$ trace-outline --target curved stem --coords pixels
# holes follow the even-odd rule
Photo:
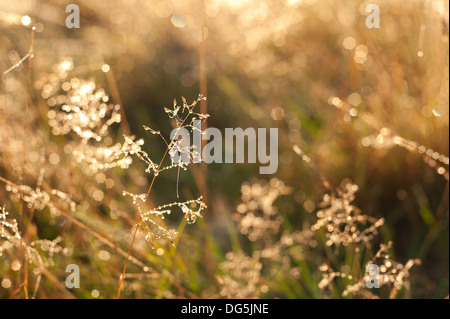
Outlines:
[[[123,284],[125,277],[126,270],[129,258],[131,254],[132,250],[139,226],[142,220],[142,216],[139,216],[133,236],[132,241],[130,245],[128,253],[120,280],[119,288],[118,290],[117,299],[120,299],[120,296]],[[164,154],[158,167],[158,171],[154,174],[148,191],[143,205],[143,209],[145,206],[149,197],[151,191],[157,175],[159,175],[156,173],[159,173],[159,169],[162,165],[165,158],[170,148],[170,144],[166,149],[165,153]]]

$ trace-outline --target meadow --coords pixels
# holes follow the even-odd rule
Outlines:
[[[143,299],[148,298],[284,298],[291,299],[322,298],[449,298],[449,4],[446,0],[374,1],[322,0],[148,0],[75,1],[80,13],[80,28],[67,27],[67,0],[0,0],[0,299],[109,298]],[[186,130],[194,135],[213,129],[225,157],[238,151],[227,141],[225,131],[231,128],[256,129],[278,129],[277,170],[261,175],[262,161],[200,162],[201,149],[209,142],[202,139],[200,147],[189,147],[170,137],[172,131]],[[366,7],[372,3],[380,7],[380,28],[366,27]],[[379,288],[368,287],[370,265],[377,265]],[[179,152],[191,161],[174,163],[172,155]]]

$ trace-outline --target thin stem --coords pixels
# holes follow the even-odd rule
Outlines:
[[[129,257],[131,254],[132,250],[139,226],[142,220],[142,215],[140,215],[138,221],[137,221],[135,230],[133,236],[132,241],[129,248],[128,255],[126,259],[124,267],[120,281],[117,297],[117,299],[120,299],[120,296],[124,280]],[[173,140],[167,147],[158,167],[158,169],[153,176],[151,183],[144,202],[143,205],[142,210],[144,210],[154,184],[156,178],[159,174],[159,170],[163,163],[165,158],[167,155],[173,143]],[[189,116],[189,112],[188,114],[181,123],[179,127],[182,127],[188,118]]]
[[[24,125],[23,154],[23,160],[21,174],[20,178],[23,183],[23,175],[25,168],[27,160],[27,132],[29,119],[28,112],[30,104],[31,96],[31,82],[32,64],[32,60],[34,52],[34,47],[35,27],[33,27],[31,34],[31,43],[29,51],[28,65],[27,86],[27,90],[25,107],[24,120]],[[25,299],[28,299],[28,264],[24,254],[24,280],[23,284]],[[23,219],[24,217],[24,211],[23,194],[21,194],[21,211],[20,211],[22,222],[22,227],[24,227]],[[30,224],[32,218],[30,215]],[[27,239],[25,235],[25,240]]]
[[[121,276],[120,281],[117,297],[117,299],[120,299],[120,296],[125,276],[127,266],[129,257],[131,254],[132,250],[139,226],[142,220],[142,216],[140,214],[138,221],[137,221],[135,230],[133,236],[132,241],[130,245],[127,257],[125,263],[123,271]],[[152,181],[151,183],[144,202],[143,205],[143,209],[144,209],[156,178],[158,174],[156,172],[153,176]],[[170,148],[171,147],[167,147],[165,152],[159,165],[158,168],[162,166],[164,160]]]
[[[203,96],[207,96],[207,80],[206,57],[206,34],[207,30],[206,21],[204,10],[205,6],[205,0],[202,0],[201,3],[202,36],[202,40],[199,47],[199,76],[200,92]],[[200,170],[201,172],[199,180],[199,187],[202,191],[203,195],[205,199],[205,202],[208,206],[208,202],[207,175],[207,166],[205,162],[200,164]],[[208,109],[206,100],[202,100],[200,103],[200,113],[207,114]],[[202,121],[201,126],[201,130],[204,131],[207,129],[206,121]],[[206,141],[202,139],[201,142],[201,148],[199,151],[201,155],[201,153],[206,144]]]
[[[124,109],[121,97],[119,92],[114,74],[112,68],[110,68],[105,74],[115,103],[119,105],[119,110],[121,117],[121,125],[123,132],[127,135],[129,135],[131,131],[130,128]]]

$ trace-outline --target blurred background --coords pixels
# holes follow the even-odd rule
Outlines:
[[[198,165],[180,173],[179,190],[183,200],[205,195],[208,206],[203,219],[192,225],[185,225],[181,214],[172,214],[166,221],[181,232],[175,248],[163,240],[156,243],[156,254],[140,232],[135,246],[136,257],[156,272],[143,272],[140,264],[130,263],[124,293],[126,298],[229,297],[254,279],[255,289],[249,292],[249,296],[270,298],[341,297],[334,294],[343,284],[330,292],[319,291],[320,264],[327,260],[329,252],[319,244],[315,253],[300,252],[288,261],[257,259],[254,253],[279,241],[285,233],[309,229],[324,194],[329,192],[323,181],[333,189],[350,180],[359,187],[354,204],[367,215],[386,220],[373,245],[393,240],[393,256],[402,264],[411,258],[420,258],[423,263],[412,270],[409,297],[418,298],[445,298],[449,292],[448,156],[449,152],[449,103],[448,1],[441,1],[221,0],[181,1],[140,0],[80,1],[0,0],[0,72],[14,65],[28,52],[31,42],[31,27],[35,27],[31,79],[30,104],[26,110],[28,72],[27,61],[2,77],[0,89],[0,176],[9,181],[35,186],[41,169],[45,167],[45,179],[51,187],[69,193],[78,206],[73,216],[93,231],[89,232],[61,216],[53,217],[46,209],[33,215],[34,237],[44,239],[62,238],[63,252],[55,257],[48,269],[58,280],[64,280],[66,264],[80,264],[82,288],[71,292],[79,298],[115,297],[125,259],[117,251],[117,246],[127,252],[138,213],[123,192],[146,193],[151,178],[137,159],[127,171],[117,168],[102,172],[89,172],[71,158],[73,137],[52,134],[48,113],[53,105],[42,92],[58,71],[61,61],[69,61],[70,77],[95,81],[123,111],[121,125],[112,125],[112,140],[123,143],[122,132],[146,139],[143,147],[156,161],[163,155],[166,145],[143,129],[143,124],[168,135],[173,125],[162,109],[171,106],[174,98],[192,101],[202,92],[209,99],[201,106],[210,116],[206,126],[220,128],[275,127],[279,128],[279,170],[272,176],[259,175],[257,164],[222,164]],[[265,185],[266,181],[279,191],[271,204],[282,218],[269,244],[261,240],[251,240],[239,229],[239,207],[244,199],[245,185]],[[159,175],[150,199],[155,206],[176,200],[177,174],[175,170]],[[9,258],[0,267],[0,280],[8,279],[11,285],[0,287],[0,297],[9,297],[20,285],[24,275],[11,268],[14,258]],[[75,2],[80,8],[80,29],[66,29],[66,6]],[[366,8],[371,2],[380,6],[380,29],[366,28]],[[0,202],[14,216],[19,216],[20,205],[4,188],[5,182],[0,186]],[[36,296],[53,298],[64,295],[44,277]],[[22,165],[24,138],[28,145],[28,167]],[[109,247],[94,234],[100,234],[116,245],[116,249]],[[294,145],[308,156],[309,164],[294,151]],[[403,147],[397,143],[400,137],[410,144]],[[233,285],[223,290],[231,277]],[[344,256],[340,264],[348,264]]]

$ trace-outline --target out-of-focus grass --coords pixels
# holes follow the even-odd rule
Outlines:
[[[410,258],[421,258],[423,263],[412,271],[411,297],[441,298],[448,295],[448,182],[418,156],[400,147],[363,147],[364,137],[380,134],[378,129],[329,104],[329,98],[338,97],[347,103],[351,94],[357,94],[362,101],[353,107],[360,113],[369,113],[382,126],[441,154],[448,155],[448,4],[444,1],[379,1],[381,12],[381,29],[367,29],[364,24],[366,2],[334,1],[247,1],[241,4],[231,1],[204,1],[203,9],[196,1],[115,1],[101,2],[79,1],[82,20],[80,30],[69,30],[63,26],[65,1],[36,1],[3,2],[0,6],[1,17],[30,15],[34,24],[42,24],[36,35],[32,96],[33,105],[37,111],[28,129],[46,141],[44,148],[52,152],[63,149],[68,139],[51,135],[47,122],[48,105],[39,95],[53,65],[66,56],[72,57],[79,77],[92,77],[104,88],[112,90],[98,66],[108,62],[114,73],[132,133],[144,137],[143,124],[165,132],[171,130],[171,122],[162,120],[162,106],[168,106],[173,98],[183,95],[190,100],[199,93],[199,31],[204,23],[207,28],[205,63],[207,67],[209,125],[222,130],[226,127],[278,127],[280,134],[279,169],[275,176],[293,188],[293,192],[275,202],[283,219],[282,230],[293,232],[313,222],[317,204],[325,192],[318,174],[298,158],[291,148],[298,144],[311,158],[318,170],[336,187],[347,177],[360,187],[355,204],[366,214],[387,219],[380,236],[385,242],[393,240],[396,259],[403,262]],[[232,218],[240,201],[240,185],[257,174],[257,167],[252,165],[211,164],[207,174],[209,209],[196,225],[185,225],[183,219],[173,215],[167,220],[181,231],[175,248],[161,241],[154,253],[140,233],[132,254],[155,271],[145,273],[131,262],[128,272],[137,276],[126,280],[124,296],[129,298],[220,297],[221,284],[219,264],[225,260],[227,252],[243,250],[249,256],[260,248],[240,234]],[[114,169],[107,175],[115,180],[114,190],[99,203],[82,186],[90,185],[81,170],[69,161],[63,163],[72,170],[71,177],[58,178],[56,166],[48,169],[50,184],[61,187],[82,203],[74,216],[125,251],[129,249],[136,213],[122,195],[122,190],[144,193],[148,179],[139,163],[129,170]],[[47,210],[35,215],[36,237],[53,239],[60,233],[71,252],[55,258],[55,265],[50,270],[56,278],[65,279],[65,264],[80,264],[82,288],[72,292],[76,297],[91,298],[91,290],[98,289],[101,297],[114,298],[125,258],[65,219],[52,224]],[[337,253],[325,244],[324,234],[319,234],[317,248],[301,258],[289,261],[267,261],[263,263],[261,285],[271,287],[262,297],[311,298],[330,297],[339,298],[348,283],[343,278],[332,283],[329,295],[318,289],[320,261],[327,260],[338,268],[346,264],[352,273],[361,273],[371,253],[364,251],[358,257],[349,249]],[[26,88],[26,69],[22,67],[2,79],[0,94],[0,121],[20,124]],[[29,29],[17,22],[0,24],[0,71],[10,67],[13,50],[22,56],[29,48]],[[159,176],[151,200],[157,204],[175,199],[176,171]],[[20,174],[15,158],[20,156],[20,145],[15,143],[13,149],[1,149],[0,176],[18,181]],[[188,199],[196,194],[197,184],[190,173],[181,173],[180,193]],[[7,275],[17,288],[22,279],[21,272],[11,272],[9,262],[0,265],[0,279]],[[60,293],[43,278],[37,297],[59,297]],[[9,200],[7,193],[0,190],[0,204],[6,204],[13,215],[18,216],[20,205]],[[164,151],[164,143],[149,141],[148,151],[159,159]],[[358,50],[367,50],[367,61],[358,64],[354,57]],[[20,137],[20,129],[2,133],[5,141]],[[175,14],[186,22],[185,28],[176,28],[172,22]],[[349,38],[355,40],[355,47],[347,50],[342,43]],[[288,274],[293,267],[301,269],[299,278]],[[1,289],[0,296],[8,297],[12,291]],[[39,172],[30,167],[29,176],[37,176]],[[43,147],[30,141],[30,149]],[[116,138],[121,139],[121,129],[116,129]],[[29,183],[35,183],[36,177],[27,177]]]

